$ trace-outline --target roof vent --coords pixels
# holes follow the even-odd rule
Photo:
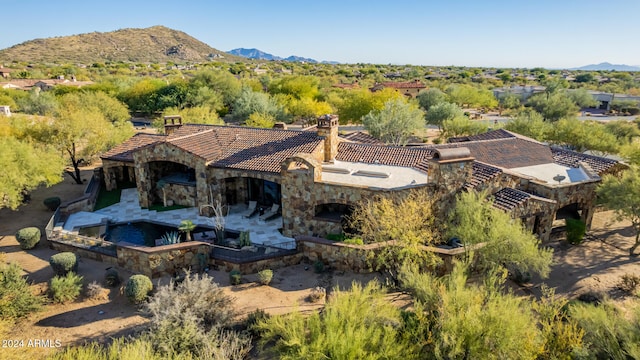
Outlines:
[[[353,175],[357,176],[361,176],[377,178],[389,178],[390,174],[381,172],[363,170],[359,170],[353,173]]]
[[[352,171],[346,168],[342,168],[329,166],[323,166],[322,170],[323,172],[341,174],[350,174],[351,172]]]

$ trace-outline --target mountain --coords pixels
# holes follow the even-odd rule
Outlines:
[[[592,64],[576,68],[570,69],[572,70],[595,71],[605,70],[626,71],[640,71],[640,66],[633,66],[621,64],[613,64],[605,62],[598,64]]]
[[[169,61],[176,62],[200,62],[215,59],[238,61],[239,58],[226,54],[196,39],[181,31],[175,30],[162,26],[155,26],[141,29],[130,28],[109,32],[97,32],[75,35],[32,40],[0,50],[0,62],[22,61],[33,63],[89,63],[113,61],[163,63]]]
[[[268,53],[262,51],[254,48],[249,49],[243,48],[237,48],[226,52],[230,54],[243,57],[251,59],[266,60],[272,60],[277,61],[282,60],[292,62],[298,62],[317,63],[320,62],[312,58],[308,58],[292,55],[285,58]],[[337,64],[337,62],[333,61],[322,61],[322,63]]]

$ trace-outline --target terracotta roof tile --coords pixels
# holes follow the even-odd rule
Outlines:
[[[358,132],[353,132],[348,134],[342,135],[340,135],[342,138],[353,142],[359,143],[372,144],[383,145],[384,143],[379,140],[368,134],[363,132],[357,131]]]
[[[578,167],[580,162],[585,162],[590,166],[592,170],[600,174],[605,172],[617,164],[619,163],[615,160],[605,158],[576,152],[555,147],[551,147],[551,151],[555,162],[562,165],[572,167]]]
[[[498,208],[504,210],[511,210],[515,208],[524,203],[532,197],[532,195],[528,193],[518,190],[510,188],[504,188],[494,194],[493,195],[493,205]]]
[[[498,168],[489,165],[474,161],[472,168],[472,179],[463,186],[467,189],[475,189],[479,187],[479,185],[483,184],[493,179],[501,174],[502,170]]]
[[[341,142],[338,146],[338,152],[336,159],[340,161],[351,162],[361,162],[365,163],[407,167],[411,167],[427,173],[428,165],[428,160],[432,158],[434,153],[433,148],[423,147],[406,147],[351,143]]]
[[[298,153],[312,153],[323,143],[316,133],[284,130],[264,129],[231,126],[195,125],[184,125],[168,138],[167,142],[204,159],[213,167],[238,169],[271,172],[279,172],[281,162]]]
[[[122,143],[109,150],[100,157],[103,159],[127,162],[133,162],[133,152],[138,149],[160,141],[163,141],[165,137],[162,135],[147,134],[143,133],[138,133]]]
[[[513,168],[537,165],[549,163],[553,163],[554,160],[549,146],[534,141],[530,141],[519,137],[513,137],[509,138],[502,138],[494,140],[468,141],[440,145],[436,145],[437,148],[467,147],[475,159],[481,162],[504,168]]]
[[[467,136],[459,137],[455,137],[447,139],[447,143],[454,143],[474,141],[489,140],[502,139],[511,138],[515,138],[516,136],[515,134],[508,131],[501,129],[497,129],[499,130],[489,131],[482,134]]]
[[[397,89],[414,88],[426,88],[426,85],[421,82],[422,81],[417,80],[416,81],[404,82],[385,82],[378,84],[385,87],[389,87]]]

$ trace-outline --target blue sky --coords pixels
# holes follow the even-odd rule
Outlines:
[[[143,28],[159,24],[182,31],[224,52],[238,47],[255,48],[283,57],[294,55],[350,63],[403,64],[448,66],[529,67],[568,68],[606,61],[617,64],[640,65],[639,25],[640,0],[528,0],[495,0],[489,1],[457,0],[353,1],[349,0],[297,1],[274,0],[268,1],[217,0],[155,1],[120,0],[100,1],[74,0],[0,0],[1,16],[0,49],[33,39],[98,31],[103,32],[126,28]]]

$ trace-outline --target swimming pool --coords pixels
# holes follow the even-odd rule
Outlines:
[[[80,228],[78,232],[79,235],[100,238],[104,238],[104,240],[116,243],[125,241],[133,244],[154,247],[156,239],[160,239],[166,233],[178,230],[177,226],[154,222],[141,220],[124,223],[108,223],[106,225],[98,225]],[[201,226],[197,226],[191,233],[195,233],[214,230],[212,228]],[[185,240],[185,233],[180,233],[181,242]]]

